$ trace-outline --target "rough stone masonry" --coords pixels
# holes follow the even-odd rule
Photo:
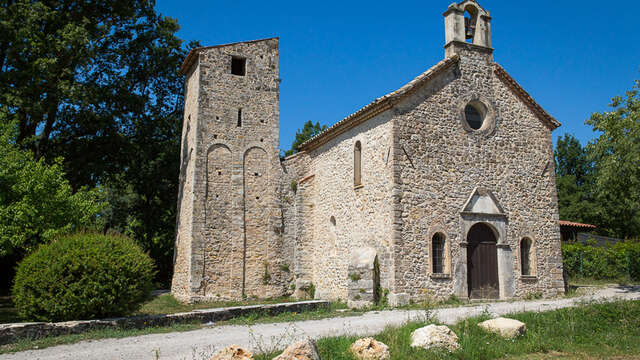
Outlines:
[[[551,131],[560,126],[493,58],[490,14],[473,0],[451,4],[445,13],[445,58],[401,88],[375,100],[301,145],[295,155],[282,159],[279,155],[279,98],[278,37],[191,50],[181,69],[186,77],[177,232],[172,294],[183,301],[276,297],[290,295],[300,298],[342,299],[358,306],[387,298],[394,305],[427,298],[514,298],[533,293],[551,296],[563,291],[562,265]]]

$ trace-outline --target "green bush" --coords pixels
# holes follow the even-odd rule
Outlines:
[[[578,243],[562,244],[563,261],[565,270],[570,277],[583,277],[597,279],[621,279],[640,280],[640,242],[633,242],[627,241],[601,247],[597,247]]]
[[[153,287],[152,282],[154,275],[153,262],[134,241],[126,237],[95,234],[77,234],[57,239],[52,243],[40,246],[35,252],[23,260],[18,266],[13,288],[14,302],[21,316],[28,320],[49,321],[58,321],[99,318],[124,315],[134,311],[148,296]]]

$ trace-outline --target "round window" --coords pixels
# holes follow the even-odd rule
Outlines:
[[[471,129],[477,130],[483,127],[486,115],[486,108],[483,103],[477,101],[473,101],[466,105],[464,110],[465,120],[468,125]]]

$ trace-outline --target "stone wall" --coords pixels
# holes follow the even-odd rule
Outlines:
[[[198,128],[193,156],[195,167],[193,173],[186,175],[193,184],[189,200],[193,209],[191,220],[188,214],[180,217],[191,222],[191,249],[177,248],[191,260],[190,301],[248,297],[269,297],[283,295],[291,279],[280,255],[282,251],[282,210],[279,197],[281,172],[278,144],[279,140],[279,101],[278,38],[202,48],[196,51],[197,60],[193,71],[198,73],[197,83],[187,82],[187,91],[198,89],[194,96],[198,114]],[[232,57],[245,59],[247,72],[243,75],[232,74]],[[184,279],[175,277],[175,287],[183,286]]]
[[[311,248],[312,240],[311,214],[313,209],[309,194],[313,192],[313,176],[309,176],[309,156],[303,151],[283,159],[282,164],[280,201],[282,210],[282,235],[283,247],[281,255],[291,275],[288,294],[292,294],[297,298],[307,298],[311,296],[310,290],[312,269],[309,265],[312,254]]]
[[[174,271],[171,290],[175,297],[183,301],[188,301],[190,297],[191,269],[191,243],[193,219],[193,207],[194,197],[193,184],[195,167],[194,166],[193,152],[196,140],[198,117],[198,100],[200,76],[199,66],[194,66],[186,76],[185,95],[185,103],[182,135],[181,154],[181,165],[179,177],[179,187],[175,246],[174,251]]]
[[[396,165],[393,182],[400,188],[400,194],[396,199],[400,211],[401,237],[395,249],[396,275],[396,292],[408,292],[413,298],[466,296],[466,233],[461,211],[475,187],[483,187],[492,192],[504,210],[506,217],[506,238],[497,239],[509,266],[502,268],[501,277],[514,276],[514,284],[507,284],[501,291],[501,297],[521,296],[533,291],[553,295],[561,290],[561,260],[551,132],[530,109],[495,75],[490,49],[459,45],[456,51],[460,56],[459,63],[398,104],[394,130]],[[431,275],[431,236],[436,230],[445,234],[451,263],[450,274]],[[463,106],[475,98],[489,105],[488,121],[495,121],[485,128],[474,130],[465,128],[462,117]],[[533,239],[535,257],[546,261],[537,261],[536,278],[520,279],[519,242],[524,235]],[[508,293],[509,287],[515,288],[512,293]]]
[[[313,212],[311,218],[313,222],[312,255],[307,261],[311,261],[312,279],[316,289],[316,298],[331,299],[346,299],[348,292],[348,268],[351,252],[358,248],[371,247],[376,249],[380,265],[381,283],[382,288],[389,288],[392,284],[393,265],[391,256],[392,242],[391,233],[393,217],[392,197],[392,129],[391,114],[387,112],[379,115],[347,131],[310,152],[311,165],[309,170],[313,175],[313,193],[309,195],[313,205]],[[362,148],[362,186],[354,187],[354,145],[359,140]]]

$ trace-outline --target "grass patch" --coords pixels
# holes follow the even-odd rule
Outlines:
[[[573,277],[569,278],[568,282],[570,286],[589,286],[604,287],[608,285],[630,285],[639,284],[639,281],[632,281],[627,278],[613,279],[597,279],[585,277]]]
[[[601,358],[614,356],[624,358],[640,353],[640,301],[621,301],[612,303],[593,304],[541,313],[530,312],[515,314],[509,317],[525,322],[528,328],[526,335],[515,339],[504,339],[482,329],[476,325],[490,317],[482,316],[463,321],[450,328],[459,336],[461,349],[451,353],[444,351],[427,351],[410,347],[410,335],[414,330],[430,323],[429,321],[411,323],[399,328],[388,328],[374,337],[389,346],[392,359],[396,360],[423,359],[523,359],[527,358],[548,359],[550,354],[559,355],[565,358]],[[336,360],[356,360],[348,351],[349,346],[359,337],[332,337],[318,340],[318,348],[321,358]],[[270,359],[278,353],[259,355],[255,358],[261,360]]]
[[[169,314],[193,311],[193,310],[237,306],[265,304],[271,304],[293,302],[297,300],[288,297],[284,297],[268,299],[251,299],[240,301],[228,301],[206,302],[191,304],[185,304],[181,303],[170,294],[163,294],[153,298],[142,304],[138,310],[131,314],[132,316],[141,315],[150,315]],[[9,296],[0,296],[0,323],[11,323],[24,322],[29,321],[19,317],[17,310],[13,306],[12,298]]]
[[[164,294],[153,298],[142,305],[140,309],[133,314],[136,315],[147,315],[168,314],[191,311],[201,309],[207,309],[225,307],[251,305],[284,303],[298,301],[288,297],[284,297],[268,299],[249,299],[241,301],[226,301],[206,302],[191,304],[185,304],[181,303],[170,294]]]
[[[302,312],[285,312],[275,315],[269,315],[261,311],[254,312],[246,316],[235,318],[217,323],[216,325],[253,325],[263,323],[276,323],[323,319],[328,318],[344,317],[351,316],[360,315],[366,311],[362,310],[349,309],[345,303],[330,303],[329,307],[322,307],[315,310]]]

